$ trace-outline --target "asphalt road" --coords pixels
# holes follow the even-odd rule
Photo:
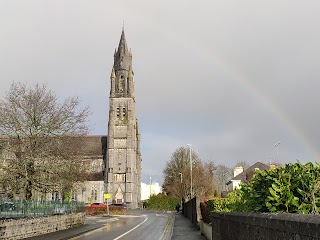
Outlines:
[[[90,217],[86,219],[86,224],[96,224],[97,222],[102,223],[101,227],[92,231],[70,238],[68,239],[75,240],[110,240],[119,240],[117,239],[126,240],[132,239],[139,240],[160,240],[169,239],[170,231],[170,226],[172,219],[172,214],[170,213],[158,211],[143,211],[129,211],[127,215],[119,216],[115,216],[112,218],[94,217]]]
[[[171,237],[173,229],[174,217],[174,213],[160,211],[138,210],[128,210],[127,215],[101,216],[87,216],[84,225],[77,227],[28,238],[28,240],[62,240],[93,239],[116,240],[135,239],[169,240]]]

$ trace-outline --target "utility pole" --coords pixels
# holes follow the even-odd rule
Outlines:
[[[193,193],[193,184],[192,180],[193,182],[192,177],[193,179],[192,172],[192,156],[191,152],[192,154],[191,148],[191,144],[187,144],[188,147],[189,145],[189,150],[190,166],[190,199],[192,199]]]

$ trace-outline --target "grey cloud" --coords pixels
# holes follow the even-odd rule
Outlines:
[[[298,159],[304,161],[317,160],[320,143],[318,139],[320,132],[318,125],[319,116],[318,103],[320,50],[319,5],[318,1],[269,0],[265,1],[206,1],[148,1],[144,0],[132,1],[47,1],[31,0],[27,2],[13,0],[2,2],[0,13],[0,98],[4,95],[13,80],[31,83],[44,82],[62,98],[76,94],[82,99],[84,105],[90,105],[93,110],[91,121],[94,128],[91,134],[107,134],[109,80],[113,59],[113,53],[118,44],[123,19],[128,45],[132,48],[136,87],[137,113],[142,134],[143,175],[157,175],[157,181],[162,181],[162,169],[176,147],[191,143],[203,158],[231,166],[242,160],[267,162],[275,156],[274,143],[281,140],[280,153],[282,163]]]

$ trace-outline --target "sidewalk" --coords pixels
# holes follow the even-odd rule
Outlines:
[[[173,227],[172,240],[206,240],[206,237],[202,235],[201,236],[200,230],[197,229],[191,222],[188,218],[184,217],[184,215],[180,212],[175,215],[174,225]]]

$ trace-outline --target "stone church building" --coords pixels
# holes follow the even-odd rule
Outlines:
[[[88,136],[84,138],[85,144],[85,152],[89,154],[85,157],[89,163],[88,171],[90,172],[88,179],[76,188],[73,195],[73,200],[87,202],[105,202],[104,194],[109,193],[111,198],[107,200],[110,203],[126,203],[129,208],[138,208],[141,201],[141,169],[140,136],[137,120],[135,114],[135,102],[134,75],[132,67],[132,54],[130,49],[128,49],[125,37],[124,30],[122,30],[119,45],[114,54],[114,63],[111,71],[110,82],[109,109],[108,136]],[[53,200],[56,197],[52,196]]]
[[[114,57],[114,64],[111,73],[111,82],[109,106],[109,117],[105,169],[105,192],[111,193],[112,201],[119,203],[127,203],[132,208],[137,208],[141,198],[141,164],[140,141],[140,134],[137,120],[135,114],[135,104],[134,73],[132,67],[132,51],[128,49],[123,29],[122,32],[118,48],[115,52]]]
[[[134,73],[132,67],[132,54],[130,49],[128,49],[125,37],[124,30],[122,32],[119,45],[114,54],[114,63],[111,71],[110,84],[109,109],[108,136],[84,136],[81,140],[81,152],[85,153],[80,157],[86,164],[87,173],[85,182],[79,182],[75,187],[72,193],[72,200],[77,201],[81,201],[87,203],[98,202],[102,203],[106,201],[104,194],[109,193],[110,199],[108,199],[108,203],[126,203],[129,208],[138,208],[141,200],[141,169],[140,134],[137,120],[135,114],[135,106]],[[35,191],[33,195],[35,199],[59,200],[63,199],[61,190],[57,189],[58,190],[45,194]],[[8,139],[0,137],[0,156],[5,154],[4,148]],[[5,197],[7,193],[0,189],[0,198]]]

